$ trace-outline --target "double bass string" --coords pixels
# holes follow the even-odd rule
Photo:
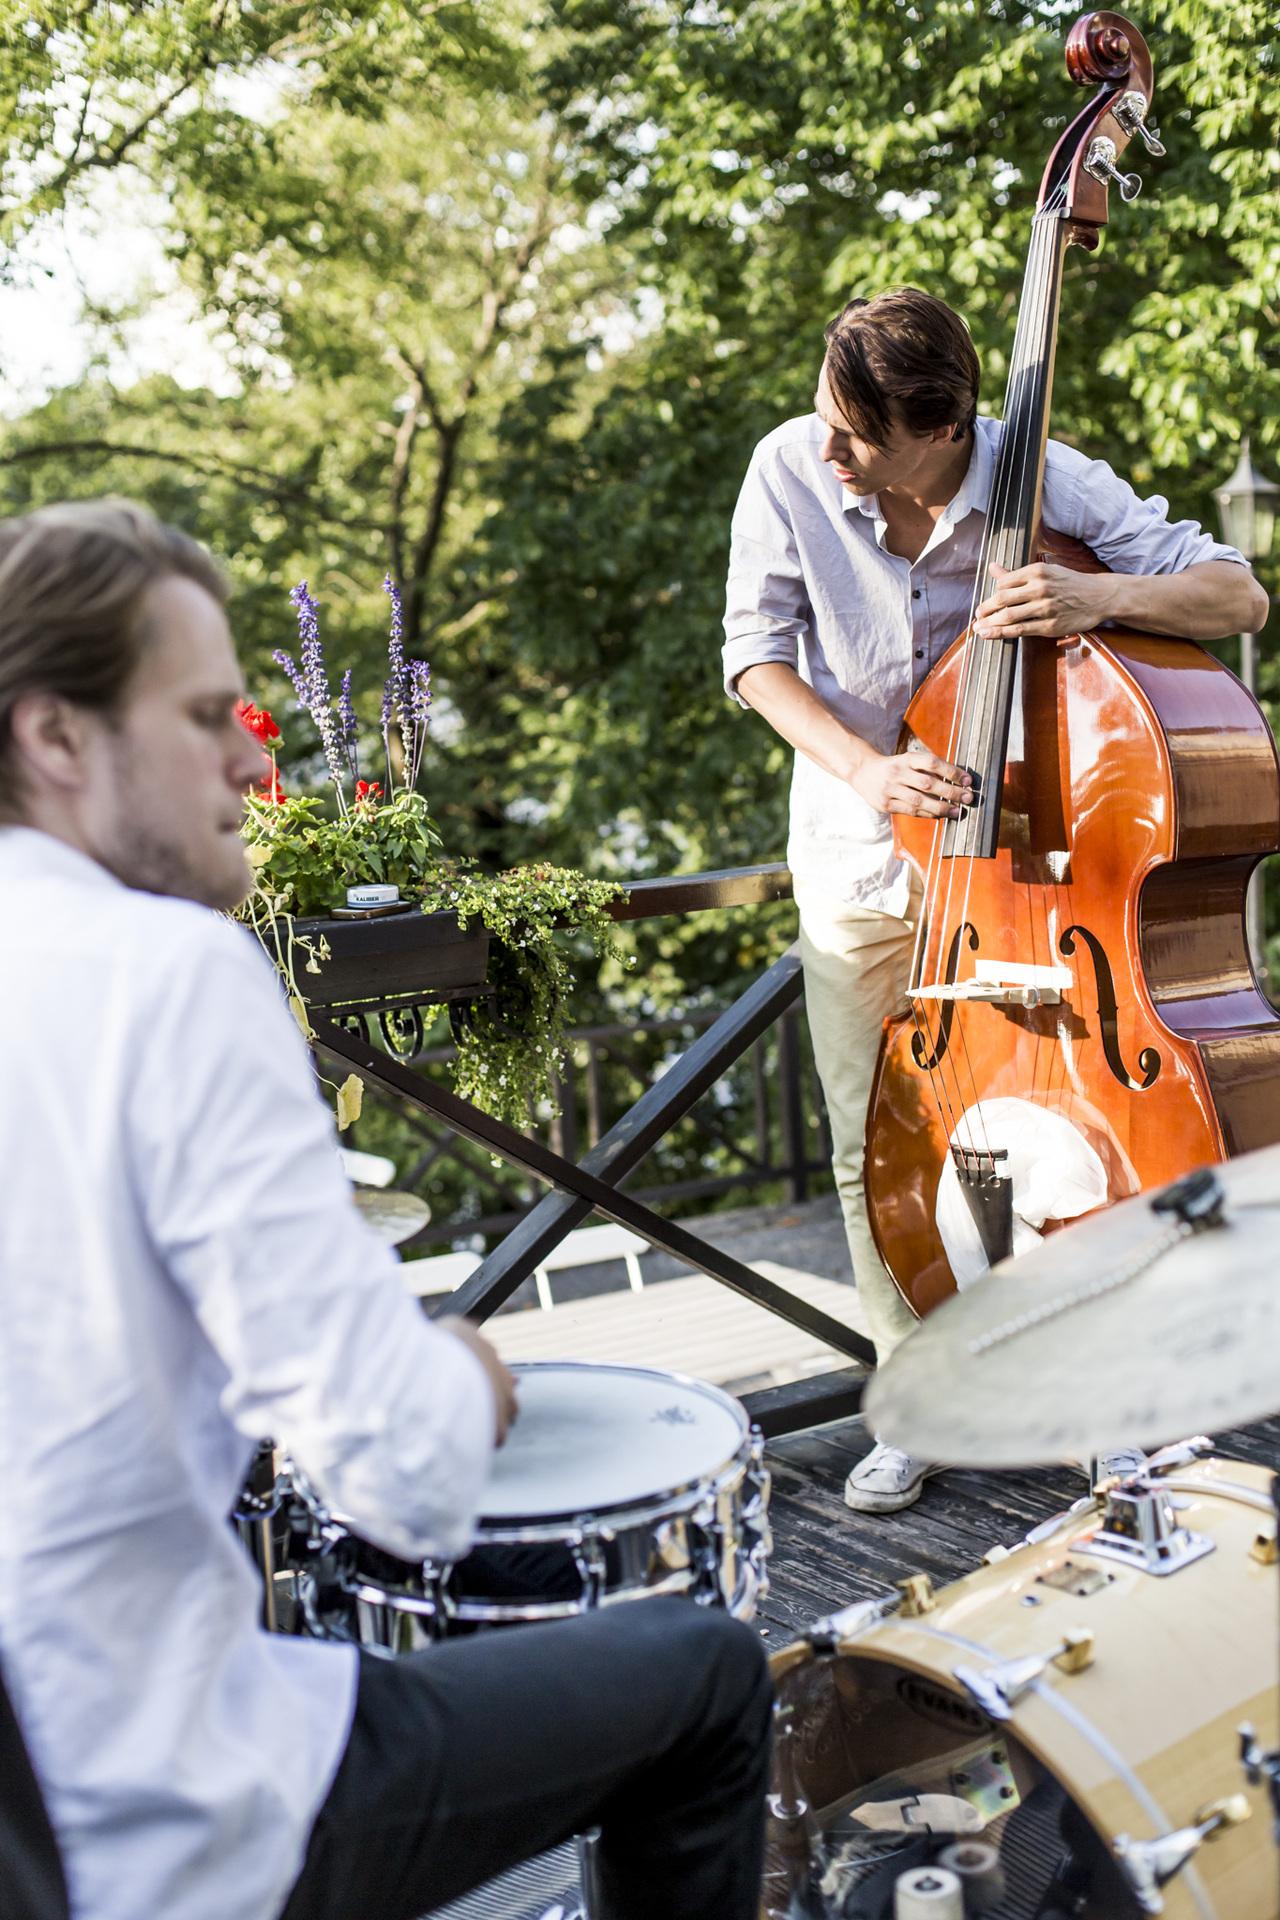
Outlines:
[[[1064,198],[1059,188],[1035,217],[1027,273],[1030,298],[1023,303],[1015,338],[994,500],[990,502],[968,621],[971,630],[979,596],[986,585],[997,539],[996,529],[1003,529],[1015,493],[1024,514],[1028,511],[1027,490],[1033,435],[1021,417],[1027,410],[1027,356],[1022,343],[1030,336],[1044,353],[1047,318],[1052,301],[1052,276],[1046,272],[1044,236]],[[969,631],[948,743],[948,757],[957,764],[968,764],[974,756],[983,720],[998,682],[1003,642],[981,642]],[[956,882],[954,855],[942,915],[928,911],[938,886],[949,821],[942,815],[933,827],[923,906],[913,954],[911,977],[913,989],[923,985],[923,967],[936,925],[939,974]],[[955,1118],[944,1069],[929,1067],[936,1102],[945,1110],[950,1134],[955,1133]],[[977,1107],[977,1087],[964,1026],[956,1011],[951,1030],[957,1038]],[[971,838],[967,859],[960,926],[966,923],[976,856]],[[911,998],[916,1031],[924,1045],[919,1000]],[[965,1104],[955,1062],[952,1071],[962,1111]],[[984,1117],[978,1112],[978,1124],[990,1153]],[[1013,447],[1021,456],[1015,482]],[[930,1032],[926,1041],[931,1055],[937,1044]],[[1005,564],[1019,556],[1006,554]],[[939,1014],[938,1038],[944,1024]]]
[[[1015,335],[998,480],[990,507],[982,563],[975,586],[974,606],[997,545],[1003,547],[1002,564],[1015,566],[1029,562],[1034,505],[1034,477],[1041,438],[1037,407],[1044,404],[1045,381],[1036,377],[1045,367],[1051,337],[1050,322],[1056,298],[1056,215],[1066,200],[1059,187],[1035,216],[1026,276],[1027,290]],[[979,642],[981,666],[971,681],[967,752],[977,746],[982,725],[992,717],[992,700],[1000,684],[1007,641]],[[971,840],[966,867],[961,922],[967,921],[977,855]],[[1030,934],[1035,948],[1038,930],[1033,923]],[[1028,907],[1034,906],[1028,882]]]

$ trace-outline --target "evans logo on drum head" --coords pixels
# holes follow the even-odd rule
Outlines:
[[[903,1704],[916,1714],[938,1725],[971,1733],[989,1732],[990,1722],[964,1700],[915,1675],[906,1675],[897,1684],[897,1694]]]

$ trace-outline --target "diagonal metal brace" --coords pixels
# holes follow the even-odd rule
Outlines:
[[[665,1074],[647,1090],[582,1159],[581,1168],[616,1188],[709,1088],[803,992],[798,946],[793,946],[695,1040]],[[459,1311],[483,1319],[509,1298],[571,1231],[592,1213],[593,1205],[573,1192],[555,1191],[546,1194],[505,1237],[453,1298]]]
[[[312,1018],[313,1044],[351,1066],[366,1083],[431,1113],[455,1131],[547,1183],[577,1197],[592,1209],[627,1227],[679,1261],[698,1269],[849,1357],[874,1365],[874,1349],[860,1334],[724,1252],[712,1246],[539,1143],[523,1135],[373,1047],[368,1041],[324,1019]],[[462,1300],[460,1289],[449,1298],[448,1309],[482,1320],[492,1308]]]

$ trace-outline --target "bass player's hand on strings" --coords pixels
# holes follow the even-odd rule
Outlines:
[[[997,583],[996,590],[977,607],[974,630],[983,638],[1027,636],[1053,638],[1091,631],[1112,614],[1113,575],[1086,574],[1051,563],[1038,563],[1014,571],[992,564],[991,573]]]
[[[893,755],[872,754],[868,749],[867,756],[849,777],[849,784],[872,806],[885,813],[955,818],[974,800],[973,778],[967,770],[950,764],[925,749]]]

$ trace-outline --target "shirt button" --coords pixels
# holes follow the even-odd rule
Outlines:
[[[921,596],[921,589],[912,589],[912,598],[918,600]]]
[[[915,651],[915,658],[918,660],[923,659],[925,655],[923,648],[917,648]]]

